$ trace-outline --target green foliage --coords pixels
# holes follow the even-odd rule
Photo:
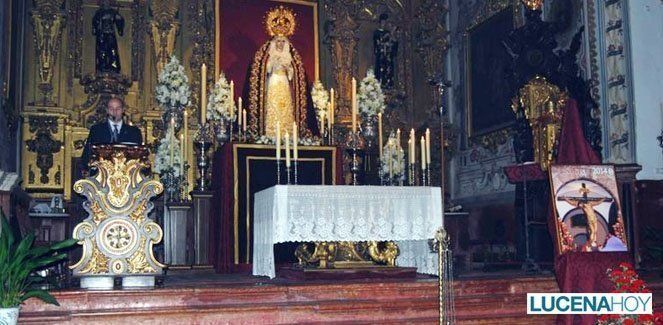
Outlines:
[[[17,242],[2,211],[0,211],[0,308],[5,308],[18,306],[26,300],[33,297],[40,299],[47,303],[58,305],[56,299],[45,290],[33,288],[33,284],[37,283],[44,278],[35,275],[36,272],[64,259],[67,255],[58,251],[72,247],[77,241],[73,239],[66,240],[56,243],[49,247],[32,247],[36,236],[32,233],[27,235]]]

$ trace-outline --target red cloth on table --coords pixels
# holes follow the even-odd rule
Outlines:
[[[607,276],[606,272],[608,268],[616,268],[620,262],[632,262],[629,252],[571,252],[559,255],[557,251],[555,255],[554,267],[557,281],[561,292],[583,292],[587,293],[600,292],[610,292],[614,290],[614,286]],[[570,98],[565,107],[555,164],[601,164],[600,157],[592,148],[584,136],[582,128],[576,101]],[[595,324],[597,319],[596,315],[558,315],[557,324]],[[549,229],[553,238],[556,238],[555,223],[555,213],[550,209]]]
[[[210,220],[210,231],[209,235],[210,241],[209,256],[210,262],[218,273],[229,273],[245,271],[237,268],[233,260],[234,252],[233,231],[234,233],[233,218],[223,216],[232,216],[234,213],[234,166],[233,147],[234,143],[227,143],[217,150],[214,155],[212,170],[212,189],[213,193],[212,208],[212,212]],[[336,161],[334,162],[336,170],[335,184],[344,184],[343,177],[343,156],[340,149],[336,147]]]

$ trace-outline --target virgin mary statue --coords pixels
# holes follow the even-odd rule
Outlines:
[[[293,122],[297,123],[300,135],[310,135],[306,120],[307,111],[305,74],[301,57],[293,47],[287,37],[293,34],[295,29],[295,18],[293,12],[280,6],[269,11],[265,23],[267,31],[272,38],[262,46],[255,54],[251,69],[250,80],[249,107],[249,117],[248,126],[252,135],[274,137],[276,133],[276,125],[280,124],[283,130],[290,130]]]

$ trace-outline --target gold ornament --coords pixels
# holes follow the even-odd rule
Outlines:
[[[541,8],[543,4],[543,0],[522,0],[523,4],[530,10],[541,10]]]
[[[296,27],[295,15],[293,11],[289,9],[282,6],[277,7],[272,9],[267,13],[265,20],[265,27],[269,35],[273,37],[276,36],[282,36],[287,37],[293,35]]]

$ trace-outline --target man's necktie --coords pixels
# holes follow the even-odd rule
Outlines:
[[[118,142],[118,138],[119,132],[118,127],[117,125],[113,125],[113,129],[112,142],[114,143]]]

